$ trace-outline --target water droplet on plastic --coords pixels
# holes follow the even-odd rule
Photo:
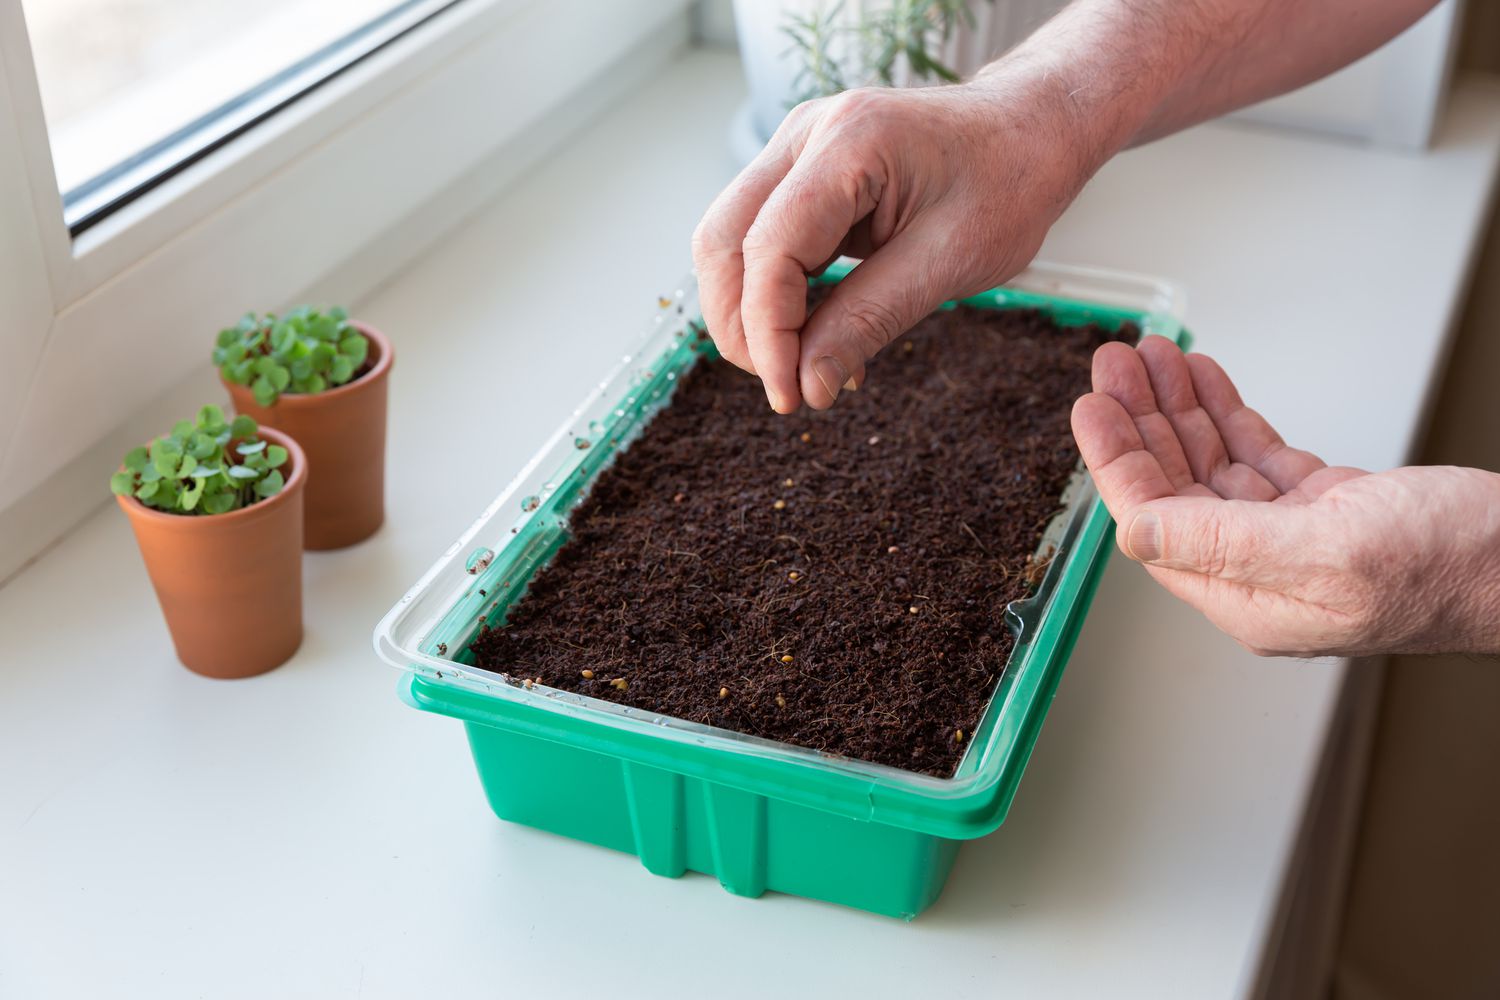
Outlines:
[[[523,512],[531,512],[536,510],[540,506],[540,501],[538,497],[534,495],[529,495],[521,500],[521,508]]]
[[[666,375],[666,379],[669,381],[675,381],[677,374],[674,372],[668,372]]]
[[[627,354],[622,356],[622,363],[629,363],[632,359],[632,355]]]
[[[468,558],[466,562],[466,569],[469,574],[476,574],[489,566],[493,559],[495,554],[490,548],[478,548]]]
[[[602,434],[604,429],[602,423],[597,420],[591,420],[588,426],[589,431],[591,435],[598,435]]]

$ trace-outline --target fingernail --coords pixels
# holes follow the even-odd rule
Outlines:
[[[1154,562],[1162,557],[1162,527],[1160,517],[1148,509],[1136,515],[1129,526],[1126,536],[1126,548],[1131,557],[1142,562]]]
[[[836,358],[832,356],[821,356],[812,362],[812,370],[829,394],[831,398],[836,400],[839,394],[841,386],[851,381],[851,376],[843,364]]]

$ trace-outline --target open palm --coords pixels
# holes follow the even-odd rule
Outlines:
[[[1495,642],[1492,609],[1500,603],[1500,477],[1470,469],[1409,467],[1378,474],[1327,465],[1311,453],[1290,447],[1256,411],[1246,407],[1225,372],[1207,356],[1185,355],[1165,338],[1147,337],[1136,350],[1119,343],[1104,345],[1093,359],[1093,392],[1079,399],[1072,414],[1075,438],[1102,497],[1120,526],[1120,547],[1172,593],[1205,613],[1216,625],[1257,653],[1306,655],[1442,648],[1486,649]]]

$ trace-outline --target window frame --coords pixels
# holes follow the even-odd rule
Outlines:
[[[431,233],[432,204],[494,194],[490,178],[536,161],[568,115],[598,113],[620,82],[642,80],[688,43],[690,0],[460,0],[73,238],[65,225],[20,0],[0,0],[0,208],[0,510],[0,541],[13,542],[6,515],[26,501],[34,513],[44,486],[122,435],[149,435],[139,416],[191,377],[204,378],[211,332],[247,309],[281,309],[312,292],[350,302],[414,256]],[[24,545],[44,545],[104,498],[102,492],[81,509],[46,516],[59,524]],[[14,552],[0,553],[0,580],[18,563]],[[437,214],[459,220],[474,205],[448,206]]]

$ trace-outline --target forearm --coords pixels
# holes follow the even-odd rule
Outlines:
[[[1436,0],[1076,0],[1021,45],[983,70],[971,84],[979,89],[1022,90],[1068,120],[1068,131],[1078,140],[1086,176],[1117,151],[1301,86],[1351,63],[1400,33],[1434,6]]]
[[[1476,469],[1442,467],[1431,469],[1431,474],[1452,486],[1446,492],[1452,499],[1438,508],[1446,515],[1421,524],[1418,536],[1422,549],[1431,553],[1431,563],[1406,584],[1413,592],[1409,600],[1414,606],[1426,608],[1428,623],[1415,647],[1420,650],[1500,655],[1500,475]],[[1434,505],[1431,496],[1424,503]]]

